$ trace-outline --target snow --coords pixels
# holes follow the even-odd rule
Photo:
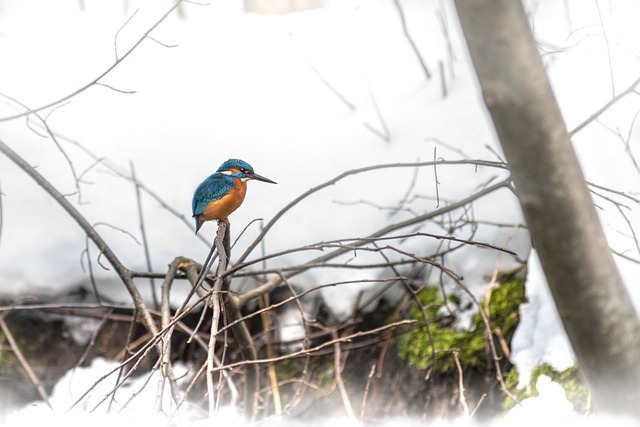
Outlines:
[[[518,368],[519,378],[519,386],[524,387],[528,386],[530,382],[530,375],[535,368],[545,363],[549,364],[555,371],[562,371],[567,369],[575,363],[574,355],[567,337],[562,332],[561,321],[557,312],[550,292],[547,286],[537,254],[534,249],[528,261],[529,270],[525,288],[527,303],[520,305],[520,322],[512,341],[512,355],[510,359]]]
[[[104,376],[118,369],[117,363],[100,358],[92,359],[91,365],[85,368],[80,367],[66,373],[55,386],[49,401],[53,410],[43,401],[36,402],[8,415],[5,426],[30,424],[34,419],[47,419],[53,426],[72,425],[84,425],[96,422],[100,425],[134,425],[145,419],[163,426],[167,421],[167,414],[155,414],[148,409],[156,406],[156,386],[159,381],[159,371],[138,377],[124,383],[117,391],[111,403],[111,392],[115,384],[115,375],[99,382]],[[171,418],[178,425],[189,425],[193,420],[189,419],[188,411],[180,409]],[[181,377],[183,382],[187,383],[189,378],[187,369],[183,366],[178,365],[174,367],[176,376]],[[164,408],[171,408],[171,397],[167,383],[163,396]],[[230,416],[221,411],[221,418]],[[153,389],[153,392],[144,391]]]
[[[59,108],[42,112],[83,181],[77,186],[65,157],[46,135],[37,119],[0,122],[0,137],[61,190],[92,223],[130,269],[145,268],[134,186],[113,171],[129,176],[131,162],[139,179],[188,220],[187,225],[144,192],[142,203],[154,271],[163,271],[176,255],[204,259],[209,246],[194,236],[190,219],[190,197],[197,184],[227,158],[238,157],[249,161],[258,172],[280,183],[276,186],[250,182],[246,202],[232,217],[234,235],[254,218],[270,219],[293,198],[347,170],[382,163],[479,158],[496,161],[501,152],[482,104],[450,2],[404,2],[409,27],[435,77],[428,83],[404,37],[391,1],[333,1],[328,8],[279,16],[245,14],[239,1],[218,1],[205,6],[185,4],[163,22],[101,82],[132,94],[119,93],[104,86],[92,86]],[[97,1],[73,2],[37,2],[4,1],[0,6],[0,91],[32,109],[60,98],[89,83],[129,49],[170,7],[171,1],[136,0],[123,5]],[[637,19],[640,5],[632,1],[564,2],[526,1],[536,36],[568,128],[573,129],[637,78],[640,68]],[[276,224],[265,240],[265,250],[272,252],[337,238],[355,238],[472,194],[482,183],[505,176],[504,172],[483,167],[438,165],[436,185],[433,168],[406,168],[372,172],[348,177],[297,205]],[[87,258],[84,233],[42,190],[5,158],[0,156],[2,207],[0,245],[0,293],[10,296],[55,293],[87,282],[89,257],[102,295],[120,302],[130,300],[113,271],[101,268],[93,245]],[[537,260],[522,229],[484,225],[472,236],[475,240],[507,246],[529,261],[526,304],[521,309],[521,323],[514,339],[512,357],[524,385],[535,367],[545,362],[560,370],[572,365],[574,360]],[[588,181],[639,197],[640,185],[636,160],[640,154],[635,116],[640,110],[640,98],[630,94],[572,138]],[[91,368],[68,374],[54,391],[55,417],[41,403],[10,415],[8,425],[22,425],[31,417],[45,417],[53,423],[122,422],[77,411],[64,415],[72,386],[74,397],[87,389],[110,364],[97,360]],[[614,193],[598,192],[629,207],[619,210],[605,197],[594,196],[612,249],[632,259],[640,259],[630,224],[640,224],[640,207]],[[497,263],[504,272],[517,266],[515,259],[482,248],[466,247],[447,258],[447,266],[465,277],[463,282],[475,295],[481,295]],[[544,412],[573,422],[572,413],[556,386],[543,380],[540,397],[512,411],[504,421],[533,420]],[[511,193],[503,189],[475,203],[472,219],[505,224],[522,224],[522,216]],[[338,319],[350,316],[357,295],[374,295],[381,286],[362,283],[323,288],[319,293]],[[315,269],[293,281],[302,287],[369,278],[373,273],[339,269]],[[619,256],[615,257],[636,307],[640,307],[639,264]],[[380,254],[360,252],[339,257],[340,262],[382,263]],[[440,241],[415,238],[402,247],[410,252],[435,249]],[[309,260],[316,253],[300,253],[271,261],[272,268]],[[438,15],[445,14],[456,59],[450,61]],[[233,251],[239,255],[260,231],[254,223]],[[0,102],[0,118],[23,111],[14,101]],[[364,126],[384,132],[376,103],[390,132],[387,143]],[[438,62],[445,64],[448,95],[442,98]],[[353,109],[331,92],[313,68],[353,105]],[[408,192],[406,210],[390,211],[373,206],[397,206]],[[215,227],[206,224],[201,232],[211,240]],[[470,227],[459,229],[459,238],[472,238]],[[423,230],[442,234],[442,228],[432,224]],[[295,328],[287,327],[287,337],[297,337]],[[141,282],[141,290],[148,299],[149,287]],[[187,290],[176,285],[177,298]]]
[[[505,416],[504,420],[505,424],[514,423],[521,425],[522,421],[534,415],[536,426],[543,422],[560,423],[564,424],[578,418],[573,410],[573,405],[566,398],[564,389],[559,385],[555,383],[548,377],[543,375],[538,378],[536,385],[540,393],[538,397],[524,399],[520,405],[516,406]],[[530,425],[533,423],[529,422],[523,425]]]

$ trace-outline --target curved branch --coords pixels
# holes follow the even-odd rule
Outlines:
[[[483,166],[507,169],[506,163],[501,162],[463,159],[463,160],[444,161],[443,160],[423,162],[405,163],[381,164],[349,170],[340,174],[328,181],[305,192],[292,201],[279,211],[265,226],[262,231],[254,241],[245,251],[236,262],[235,265],[241,264],[259,243],[274,224],[289,210],[306,198],[319,191],[336,183],[349,176],[380,169],[410,167],[419,167],[439,165],[468,165]]]
[[[483,189],[457,202],[417,217],[411,219],[387,226],[364,238],[355,241],[347,247],[340,248],[329,253],[316,258],[300,266],[298,270],[285,275],[286,279],[305,271],[317,264],[330,260],[348,252],[352,251],[354,247],[358,247],[370,242],[373,239],[379,238],[396,230],[411,226],[425,221],[462,207],[484,196],[502,188],[509,187],[511,180],[510,176],[504,180]],[[282,282],[282,278],[278,276],[263,284],[244,293],[240,297],[243,304],[250,300],[273,290]],[[269,223],[268,227],[274,222],[276,218]]]
[[[133,281],[131,272],[126,268],[107,244],[92,226],[76,208],[54,187],[28,163],[1,140],[0,141],[0,151],[32,178],[69,214],[95,244],[113,267],[130,294],[136,308],[139,312],[145,325],[151,334],[156,335],[158,331],[157,327],[138,290]]]

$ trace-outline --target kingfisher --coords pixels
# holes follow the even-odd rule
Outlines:
[[[197,233],[205,221],[215,220],[228,222],[227,217],[241,205],[245,197],[247,187],[246,182],[253,179],[269,183],[277,184],[276,182],[255,173],[251,165],[241,159],[230,159],[221,164],[217,171],[208,177],[197,187],[192,200],[192,210]]]

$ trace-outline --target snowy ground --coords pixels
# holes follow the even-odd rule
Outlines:
[[[129,177],[133,163],[137,178],[189,221],[184,222],[143,193],[143,209],[154,271],[162,271],[177,254],[203,260],[209,247],[192,234],[189,203],[195,186],[223,161],[233,156],[247,160],[260,173],[280,183],[276,187],[252,181],[243,207],[233,215],[234,233],[257,217],[269,220],[281,207],[305,191],[351,169],[383,163],[479,158],[496,161],[500,151],[481,104],[451,4],[447,1],[404,1],[409,28],[434,76],[428,82],[404,36],[392,1],[339,1],[323,9],[280,16],[243,14],[241,2],[228,0],[204,6],[186,4],[159,26],[101,82],[122,92],[94,85],[56,108],[41,111],[70,161],[45,134],[38,119],[0,121],[0,137],[72,200],[130,268],[146,270],[133,185],[112,172],[111,166]],[[0,92],[33,109],[59,99],[92,81],[126,53],[172,4],[168,2],[138,0],[119,4],[95,1],[75,2],[34,2],[5,1],[0,4]],[[640,75],[637,19],[640,5],[629,1],[563,2],[527,1],[532,23],[569,130],[574,128]],[[471,166],[439,166],[437,187],[433,168],[406,168],[352,176],[298,204],[277,224],[266,239],[266,251],[278,251],[327,239],[365,236],[384,226],[436,208],[436,190],[443,201],[460,200],[500,172]],[[80,229],[27,177],[4,157],[0,157],[1,218],[0,253],[0,293],[11,295],[57,291],[88,281],[85,239]],[[634,195],[640,194],[638,132],[634,126],[640,100],[632,93],[574,136],[574,143],[590,182]],[[513,345],[513,358],[524,380],[535,366],[545,362],[561,370],[574,363],[539,267],[531,268],[527,286],[529,300]],[[629,258],[640,259],[631,224],[640,224],[639,204],[601,190],[595,197],[613,249]],[[448,260],[448,265],[464,276],[466,285],[481,293],[498,260],[495,252],[471,248]],[[504,223],[521,223],[521,214],[511,194],[503,190],[474,205],[475,219]],[[507,420],[540,418],[542,412],[572,419],[572,411],[550,383],[538,402],[512,411]],[[525,232],[486,226],[474,238],[501,246],[506,242],[526,259],[530,250]],[[129,299],[115,275],[98,267],[95,247],[91,256],[102,293],[117,300]],[[338,317],[347,314],[361,286],[322,291]],[[640,305],[639,264],[616,257],[635,303]],[[344,278],[345,271],[324,269],[300,278],[300,285],[328,283]],[[16,413],[8,422],[20,425],[27,417],[48,412],[41,404]],[[0,101],[0,119],[25,110],[15,100]],[[254,223],[235,249],[239,253],[259,231]],[[395,206],[408,195],[407,209],[391,213],[370,205]],[[62,396],[70,387],[60,384],[58,412],[63,414],[70,400]],[[297,263],[309,254],[274,261],[273,266]],[[74,372],[76,380],[86,373],[85,389],[97,373]],[[348,101],[341,100],[321,81],[318,73]],[[501,256],[501,269],[513,267],[514,261]],[[618,210],[608,199],[622,200],[628,207]],[[72,417],[83,423],[89,416],[81,411]],[[202,230],[209,239],[215,233],[211,224]],[[447,33],[451,38],[454,58],[449,57]],[[368,129],[389,134],[387,142]],[[443,98],[441,80],[446,81],[447,95]]]
[[[95,359],[90,367],[78,369],[65,375],[56,386],[50,402],[56,408],[69,408],[93,386],[95,386],[79,405],[67,411],[53,412],[42,402],[37,402],[9,415],[4,425],[8,427],[28,425],[39,419],[46,419],[49,426],[80,427],[89,424],[97,427],[118,425],[131,426],[152,422],[158,425],[166,425],[166,416],[149,414],[148,408],[154,405],[156,396],[154,387],[146,387],[147,377],[129,383],[118,391],[111,411],[107,416],[105,406],[95,408],[106,399],[113,385],[109,382],[93,385],[97,376],[104,374],[117,367],[117,364],[99,359]],[[545,423],[570,427],[594,427],[608,425],[615,425],[623,427],[638,425],[627,420],[614,417],[609,418],[605,417],[584,419],[574,413],[572,404],[567,400],[563,388],[543,375],[538,380],[537,387],[540,393],[538,397],[525,399],[502,419],[482,426],[488,427],[527,426],[538,426]],[[188,409],[172,414],[172,426],[199,426],[210,425],[210,420],[194,419],[194,413]],[[301,421],[293,422],[286,425],[321,427],[339,425],[359,425],[347,419],[337,419],[333,418],[315,422]],[[240,416],[228,408],[221,408],[214,421],[222,424],[245,425]],[[434,427],[475,427],[479,425],[472,420],[460,418],[452,421],[433,421],[427,424]],[[425,426],[424,420],[405,420],[379,424],[390,427],[402,427]],[[283,424],[275,418],[260,425],[277,426]],[[155,374],[150,381],[154,385],[159,378]],[[166,403],[171,404],[167,389]],[[154,392],[138,392],[152,388]],[[176,374],[181,374],[180,369],[176,369]]]

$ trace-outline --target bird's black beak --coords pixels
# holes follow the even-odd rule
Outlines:
[[[276,182],[269,179],[265,177],[255,173],[245,173],[245,177],[246,175],[248,178],[269,183],[277,184]]]

